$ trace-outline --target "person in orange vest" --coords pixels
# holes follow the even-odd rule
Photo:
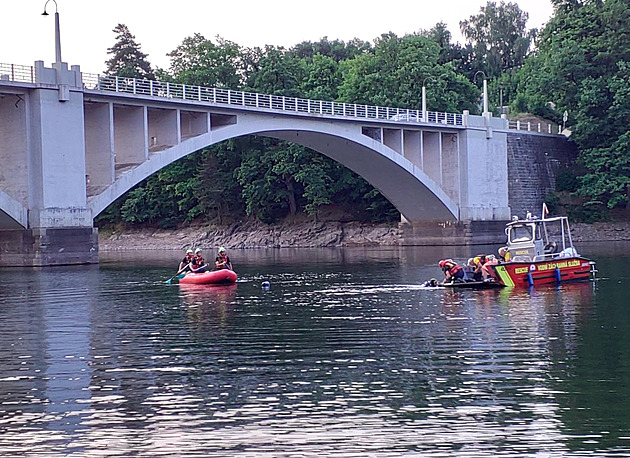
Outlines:
[[[218,251],[218,255],[215,259],[215,270],[223,269],[227,269],[232,270],[232,266],[231,261],[224,247],[220,247]]]
[[[202,251],[199,247],[195,251],[195,255],[192,261],[191,268],[192,272],[197,273],[202,273],[207,271],[207,266],[202,255]]]
[[[464,269],[451,259],[439,261],[438,265],[442,270],[445,276],[444,283],[450,282],[463,281],[464,277]]]

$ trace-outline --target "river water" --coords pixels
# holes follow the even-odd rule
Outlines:
[[[240,278],[236,285],[219,287],[166,284],[182,254],[170,252],[102,253],[100,266],[0,270],[0,456],[403,456],[630,456],[630,311],[628,298],[630,243],[606,243],[581,246],[581,253],[597,261],[598,281],[516,290],[457,291],[421,288],[421,282],[441,274],[435,263],[443,257],[468,258],[471,248],[379,248],[288,250],[232,250],[230,254]]]

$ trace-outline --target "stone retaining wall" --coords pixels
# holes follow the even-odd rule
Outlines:
[[[577,157],[577,151],[575,145],[563,136],[538,135],[527,133],[509,133],[507,137],[508,171],[508,197],[511,214],[524,217],[528,210],[534,215],[540,216],[543,201],[549,193],[555,190],[555,181],[559,171],[571,165]]]

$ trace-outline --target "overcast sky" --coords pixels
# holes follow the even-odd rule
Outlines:
[[[106,50],[115,44],[115,35],[111,30],[119,23],[127,25],[153,66],[167,69],[169,65],[167,53],[175,49],[186,37],[199,33],[208,39],[214,39],[217,35],[243,46],[263,46],[267,44],[289,47],[302,41],[319,41],[322,37],[347,41],[355,37],[370,42],[383,33],[391,31],[400,36],[433,27],[438,22],[446,23],[456,42],[463,42],[459,30],[459,22],[479,12],[488,1],[466,0],[398,0],[394,1],[354,0],[291,0],[234,0],[230,1],[196,0],[167,1],[163,0],[56,0],[59,12],[62,60],[70,65],[80,65],[83,72],[101,73],[109,56]],[[54,36],[55,0],[48,0],[47,9],[49,16],[41,16],[46,0],[3,0],[0,7],[0,63],[31,65],[37,60],[42,60],[49,66],[55,59]],[[554,12],[549,0],[518,0],[519,7],[529,14],[528,28],[541,28]]]

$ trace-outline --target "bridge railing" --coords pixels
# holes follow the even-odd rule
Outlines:
[[[35,74],[34,67],[30,66],[19,65],[11,64],[6,64],[0,63],[0,80],[31,83],[35,83]]]
[[[562,126],[551,123],[536,122],[526,121],[508,121],[508,128],[514,130],[522,130],[530,132],[534,132],[552,134],[562,134]]]
[[[416,110],[307,99],[232,90],[142,79],[109,76],[87,73],[82,73],[83,82],[85,89],[98,90],[183,100],[206,102],[217,104],[275,110],[286,112],[317,114],[327,116],[367,119],[390,120],[400,122],[419,122],[458,126],[463,126],[464,118],[463,114]],[[35,67],[0,63],[0,80],[17,82],[36,83]],[[509,121],[508,129],[551,134],[561,133],[561,127],[550,123]]]
[[[195,101],[234,106],[275,110],[284,112],[303,113],[318,115],[352,118],[391,120],[401,122],[423,122],[436,123],[459,126],[463,126],[463,115],[454,113],[426,112],[423,117],[423,111],[418,110],[373,106],[369,105],[317,100],[232,90],[213,87],[206,87],[151,80],[99,75],[83,73],[83,82],[86,89],[159,97],[174,99]]]

